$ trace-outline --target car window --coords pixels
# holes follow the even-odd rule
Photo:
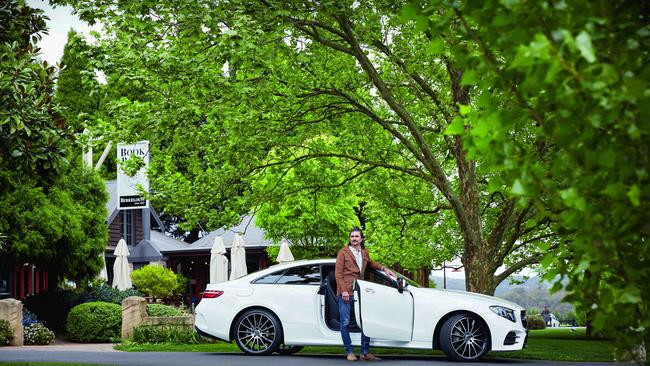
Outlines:
[[[287,269],[284,269],[279,271],[263,276],[251,282],[253,283],[258,284],[274,284],[283,275],[286,270]]]
[[[390,279],[387,275],[382,274],[377,271],[368,269],[365,273],[364,280],[374,283],[386,286],[397,288],[397,285],[395,281]]]
[[[364,278],[364,280],[386,286],[397,288],[397,284],[395,280],[391,278],[386,274],[382,272],[372,269],[367,269]],[[421,287],[418,283],[406,277],[399,273],[394,272],[397,277],[404,279],[409,286],[420,288]]]
[[[307,265],[305,266],[300,266],[291,268],[285,272],[275,284],[287,284],[310,285],[320,285],[320,265]]]

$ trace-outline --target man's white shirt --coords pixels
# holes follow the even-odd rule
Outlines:
[[[357,250],[354,249],[353,246],[349,245],[349,247],[353,255],[355,256],[356,262],[357,265],[360,270],[362,269],[362,253],[361,249]]]

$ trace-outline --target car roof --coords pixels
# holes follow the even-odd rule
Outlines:
[[[302,265],[323,264],[336,264],[336,258],[324,258],[322,259],[308,259],[298,260],[276,264],[264,269],[251,273],[234,281],[240,281],[247,282],[260,276],[280,270]]]

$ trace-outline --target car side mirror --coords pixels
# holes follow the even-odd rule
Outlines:
[[[404,288],[407,286],[405,279],[399,278],[397,280],[397,289],[399,293],[403,293]]]

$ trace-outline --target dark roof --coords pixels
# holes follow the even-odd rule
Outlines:
[[[242,236],[246,247],[265,247],[273,245],[273,241],[264,238],[264,230],[254,225],[254,217],[250,216],[244,216],[240,224],[236,226],[228,228],[221,228],[211,232],[205,236],[190,245],[193,250],[210,250],[213,244],[214,238],[221,235],[225,248],[227,249],[231,247],[234,240],[235,234],[239,232]]]

